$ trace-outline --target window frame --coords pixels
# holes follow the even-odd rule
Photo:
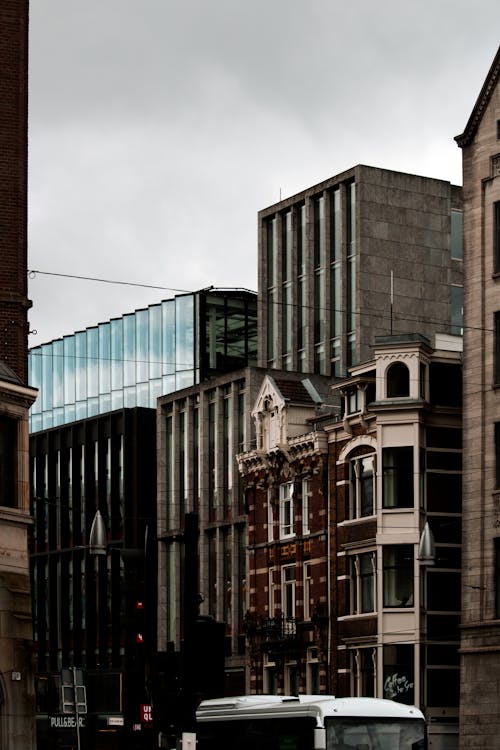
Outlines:
[[[274,511],[272,499],[272,489],[268,487],[267,492],[267,539],[269,543],[274,542]]]
[[[364,552],[350,555],[350,615],[372,614],[376,614],[376,550],[371,550]],[[369,585],[371,580],[371,608],[365,608],[365,585]],[[368,562],[369,568],[369,573],[363,571],[363,564]]]
[[[383,609],[395,609],[397,608],[408,609],[414,608],[415,588],[414,561],[415,556],[414,551],[414,545],[410,544],[383,545],[382,552],[383,584],[382,589]],[[406,598],[400,598],[395,602],[398,591],[405,588],[409,589]],[[390,552],[394,552],[394,559],[390,561],[387,560]],[[392,589],[391,595],[389,597],[390,589]],[[407,564],[404,560],[408,560]]]
[[[279,540],[291,538],[295,536],[294,499],[294,482],[287,482],[279,485]],[[288,489],[290,494],[286,494]]]
[[[311,596],[311,591],[312,577],[311,573],[312,569],[312,564],[310,560],[303,562],[303,619],[306,621],[310,621],[312,617]]]
[[[495,537],[493,541],[494,543],[494,572],[495,594],[495,618],[500,620],[500,537]]]
[[[311,494],[311,482],[309,477],[302,479],[301,489],[302,491],[302,535],[309,535],[311,532],[309,521],[310,521],[310,502],[309,502]]]
[[[281,568],[281,610],[285,621],[296,619],[296,606],[297,602],[296,591],[297,586],[296,565],[294,564],[284,565]],[[287,573],[291,573],[294,577],[287,579]],[[291,592],[291,601],[288,597]]]
[[[415,467],[414,446],[387,446],[382,448],[382,510],[410,509],[415,507],[415,490],[414,483]],[[407,465],[400,458],[405,455],[411,458]],[[393,454],[392,463],[386,463],[386,459],[391,452]]]
[[[493,202],[493,242],[494,264],[494,273],[500,273],[500,201]]]
[[[18,434],[18,420],[8,414],[2,412],[0,415],[0,505],[3,507],[16,508],[19,502],[17,495],[17,456]]]
[[[350,472],[350,503],[349,512],[351,520],[372,517],[376,512],[376,453],[368,453],[353,457],[349,460]],[[364,494],[363,489],[365,485],[364,481],[371,482],[372,489],[371,508],[371,512],[368,513],[363,511],[364,501]],[[371,479],[363,480],[363,464],[370,461],[372,465]]]
[[[493,382],[496,387],[500,386],[500,311],[495,311],[494,316],[494,351],[493,374]]]
[[[377,688],[377,648],[373,646],[350,648],[351,661],[350,665],[351,671],[351,693],[353,697],[375,697]],[[363,657],[367,657],[367,661],[371,661],[372,667],[371,672],[363,668]],[[371,673],[371,690],[368,691],[364,689],[369,678]]]

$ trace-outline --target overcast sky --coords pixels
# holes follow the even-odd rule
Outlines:
[[[453,140],[464,128],[499,44],[500,4],[497,0],[349,0],[54,0],[30,0],[29,268],[42,272],[30,277],[32,346],[174,295],[175,290],[194,290],[209,286],[257,288],[257,210],[359,163],[440,178],[461,185],[461,152]],[[45,274],[67,274],[166,287],[164,291],[70,279]]]

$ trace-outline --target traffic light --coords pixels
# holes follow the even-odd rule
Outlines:
[[[134,619],[135,623],[135,640],[136,644],[144,644],[145,640],[145,621],[144,604],[142,600],[135,600],[135,615]]]

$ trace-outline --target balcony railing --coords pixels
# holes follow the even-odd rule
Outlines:
[[[282,615],[274,618],[263,618],[261,625],[261,633],[264,641],[278,641],[294,639],[297,637],[297,619],[293,617],[286,617]]]

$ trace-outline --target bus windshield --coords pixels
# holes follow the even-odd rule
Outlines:
[[[425,723],[421,720],[402,720],[354,717],[351,719],[345,718],[327,718],[325,722],[327,739],[327,750],[423,750],[425,746]]]

